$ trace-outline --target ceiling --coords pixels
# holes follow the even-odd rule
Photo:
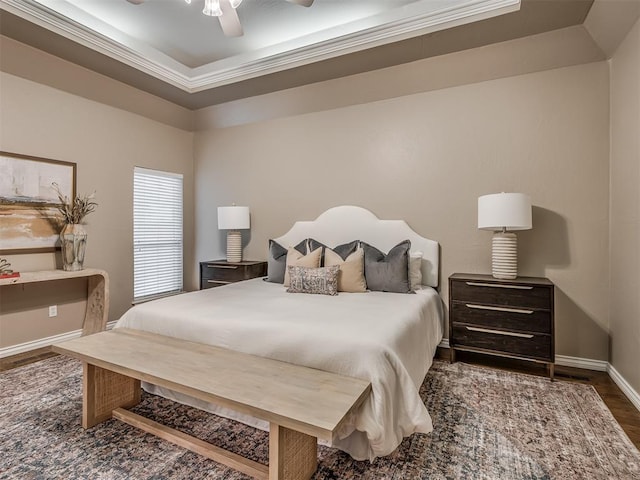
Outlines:
[[[149,0],[137,6],[124,0],[37,0],[42,4],[140,53],[145,52],[159,63],[205,70],[209,64],[237,66],[251,58],[264,58],[270,55],[290,51],[362,29],[366,25],[375,26],[387,21],[393,16],[400,18],[399,9],[411,4],[414,11],[420,2],[420,11],[424,13],[458,6],[462,0],[437,0],[427,3],[414,0],[317,0],[311,9],[280,0],[246,0],[236,9],[244,30],[244,35],[236,38],[224,37],[217,18],[201,14],[204,0],[194,0],[189,5],[183,0]]]
[[[0,0],[0,30],[2,34],[191,109],[384,67],[578,24],[584,21],[593,0],[424,0],[316,0],[309,9],[283,0],[244,0],[236,10],[245,31],[243,37],[225,37],[216,18],[201,14],[204,0],[193,0],[189,5],[183,0],[147,0],[138,6],[123,0]]]

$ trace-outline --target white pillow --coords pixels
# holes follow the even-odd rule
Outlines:
[[[422,288],[422,276],[421,265],[422,261],[423,253],[419,251],[410,252],[409,265],[409,280],[410,290],[414,291]]]

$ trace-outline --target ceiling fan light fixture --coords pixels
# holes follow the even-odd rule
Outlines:
[[[188,4],[192,4],[191,3],[192,0],[186,0],[184,1]]]
[[[220,0],[205,0],[205,5],[202,13],[209,16],[214,16],[218,17],[222,16],[223,12],[220,6]]]

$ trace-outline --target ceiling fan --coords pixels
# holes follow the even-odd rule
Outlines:
[[[217,16],[223,32],[226,36],[243,36],[243,30],[236,9],[240,5],[243,0],[205,0],[204,8],[202,13],[209,16]],[[314,0],[286,0],[286,1],[306,7],[310,7]],[[143,3],[145,0],[126,0],[129,2],[137,5]],[[186,4],[191,4],[193,0],[185,0]]]

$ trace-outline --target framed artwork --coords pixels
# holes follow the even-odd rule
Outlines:
[[[59,248],[59,233],[62,227],[61,218],[56,206],[60,204],[57,193],[53,186],[55,182],[64,196],[73,199],[76,193],[76,164],[74,163],[23,155],[0,151],[0,254],[37,253],[52,252]]]

